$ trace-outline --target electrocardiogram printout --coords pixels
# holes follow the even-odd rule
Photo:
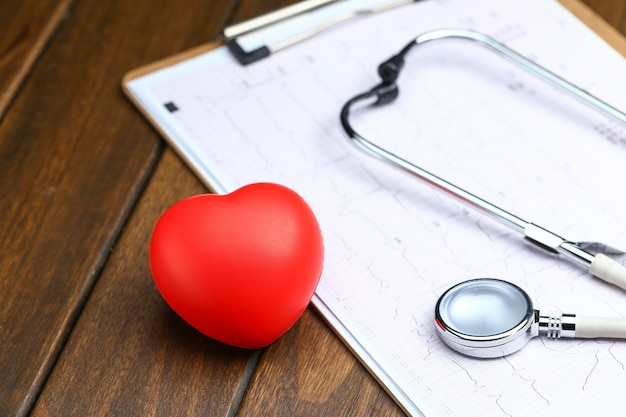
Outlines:
[[[617,415],[626,409],[626,341],[535,338],[519,352],[502,359],[476,360],[453,352],[440,341],[435,328],[434,309],[438,297],[453,284],[475,277],[496,277],[516,283],[529,293],[537,308],[556,308],[569,313],[617,317],[626,316],[626,292],[592,277],[584,268],[535,248],[510,229],[359,151],[349,141],[338,120],[343,102],[379,83],[375,68],[417,35],[438,28],[468,28],[489,35],[618,108],[626,109],[626,61],[559,4],[548,0],[505,2],[497,0],[427,0],[337,26],[250,66],[239,66],[223,47],[130,81],[126,87],[201,178],[218,192],[228,192],[248,183],[270,181],[292,187],[310,203],[323,229],[327,262],[313,303],[409,414],[432,416],[563,416]],[[413,49],[399,80],[400,96],[392,105],[354,109],[352,118],[359,133],[423,168],[519,216],[575,241],[600,241],[626,249],[625,183],[626,175],[626,127],[604,117],[483,48],[463,41],[441,41]]]

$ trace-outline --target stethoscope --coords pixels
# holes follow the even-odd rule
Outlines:
[[[518,351],[533,337],[543,334],[550,338],[626,338],[626,318],[600,318],[563,313],[556,310],[535,310],[532,301],[526,292],[516,285],[503,280],[484,278],[462,282],[448,289],[438,300],[435,310],[435,320],[437,329],[443,342],[451,348],[468,356],[487,358],[501,357]]]
[[[488,36],[470,30],[458,29],[441,29],[422,34],[407,45],[397,54],[381,64],[378,69],[382,82],[369,90],[354,97],[345,103],[341,111],[341,124],[354,144],[366,152],[475,208],[516,231],[523,233],[525,238],[539,247],[552,253],[561,254],[586,266],[591,274],[626,290],[626,268],[618,262],[606,255],[624,253],[599,242],[575,242],[565,239],[542,227],[527,221],[451,183],[388,151],[362,136],[354,130],[349,121],[350,111],[355,104],[365,102],[377,105],[387,104],[395,100],[399,91],[396,81],[403,66],[405,56],[413,47],[437,40],[454,38],[473,41],[509,60],[604,114],[626,124],[626,114],[526,58]],[[528,339],[550,325],[546,325],[542,315],[534,311],[530,299],[519,287],[497,280],[473,280],[454,287],[444,294],[438,304],[436,313],[438,326],[442,333],[443,340],[450,346],[468,355],[483,357],[501,356],[518,350]],[[514,318],[502,320],[494,330],[473,332],[478,328],[459,326],[465,321],[455,313],[464,302],[472,299],[472,295],[488,289],[491,296],[507,294],[516,302]],[[558,335],[575,334],[568,328],[566,332],[559,331]],[[480,316],[480,305],[476,305],[476,317]],[[564,322],[565,328],[573,326],[571,322]]]

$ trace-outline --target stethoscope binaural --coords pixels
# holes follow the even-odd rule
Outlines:
[[[378,71],[383,81],[369,90],[350,99],[341,109],[341,123],[352,141],[361,149],[401,170],[454,197],[523,234],[527,240],[547,251],[565,256],[587,266],[591,274],[626,290],[626,268],[606,254],[622,254],[624,253],[599,242],[575,242],[562,238],[556,234],[506,211],[388,151],[362,136],[354,130],[349,121],[350,111],[354,104],[367,101],[371,104],[381,105],[392,102],[398,95],[396,81],[403,66],[406,54],[416,46],[437,40],[454,38],[472,41],[481,45],[527,70],[604,114],[626,124],[626,115],[622,112],[487,36],[473,31],[462,29],[441,29],[422,34],[407,45],[397,54],[380,65]]]
[[[526,292],[516,285],[506,281],[488,278],[482,278],[462,282],[450,288],[441,296],[436,305],[435,312],[436,327],[443,342],[451,348],[465,355],[482,358],[492,358],[505,356],[519,350],[533,337],[543,334],[550,338],[626,338],[626,318],[600,318],[561,313],[555,310],[543,311],[534,309],[532,301]]]

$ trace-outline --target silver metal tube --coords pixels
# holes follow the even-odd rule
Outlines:
[[[602,113],[626,125],[626,114],[505,46],[486,35],[469,30],[459,29],[441,29],[425,33],[417,37],[398,54],[382,64],[379,69],[383,82],[369,91],[350,100],[343,108],[341,117],[342,123],[350,138],[359,148],[393,166],[422,180],[428,184],[473,207],[505,225],[523,233],[528,240],[542,248],[555,253],[560,253],[589,267],[597,256],[579,245],[525,220],[429,172],[373,143],[357,133],[351,126],[348,120],[350,108],[354,103],[377,97],[377,103],[385,103],[394,100],[398,91],[395,82],[402,67],[405,55],[415,46],[442,39],[462,39],[475,42],[498,54]]]
[[[521,232],[530,224],[524,220],[453,184],[382,148],[372,142],[357,134],[355,134],[350,137],[362,150],[403,171],[424,181],[428,184],[469,205],[481,211],[496,220],[504,224]]]
[[[435,40],[456,38],[468,40],[476,42],[484,46],[521,67],[550,83],[584,103],[613,118],[621,122],[626,124],[626,114],[582,89],[514,51],[486,35],[473,31],[461,29],[443,29],[432,31],[419,36],[415,40],[415,45],[423,44]]]

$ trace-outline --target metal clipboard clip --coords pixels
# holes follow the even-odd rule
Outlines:
[[[225,28],[222,34],[227,47],[233,56],[243,65],[247,65],[267,57],[274,53],[311,37],[335,25],[355,17],[369,15],[381,12],[418,1],[418,0],[307,0]]]

